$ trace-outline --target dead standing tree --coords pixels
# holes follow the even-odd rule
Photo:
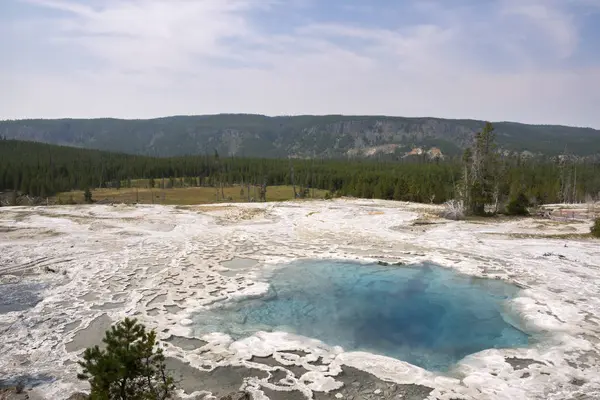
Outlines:
[[[289,161],[290,171],[290,175],[291,181],[293,188],[294,199],[296,199],[298,196],[296,190],[295,180],[294,171],[294,167],[290,157]]]
[[[262,185],[260,187],[259,191],[260,201],[262,202],[266,202],[267,183],[266,178],[265,178]]]
[[[558,157],[558,162],[560,185],[559,199],[564,203],[575,203],[579,201],[579,197],[577,189],[577,159],[573,154],[569,154],[566,147],[564,153]]]

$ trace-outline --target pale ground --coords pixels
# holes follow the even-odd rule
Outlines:
[[[253,281],[253,273],[226,271],[221,263],[236,257],[252,258],[261,262],[254,269],[298,258],[328,258],[412,262],[431,261],[473,275],[504,279],[523,286],[522,295],[506,305],[522,328],[535,335],[536,342],[526,349],[488,350],[467,357],[446,375],[437,375],[394,359],[328,347],[319,342],[281,333],[261,333],[234,343],[227,335],[216,334],[201,338],[207,343],[172,339],[166,346],[166,352],[204,370],[226,365],[241,365],[267,371],[269,377],[246,378],[243,387],[261,398],[261,389],[298,390],[308,396],[314,391],[333,390],[340,386],[335,376],[345,364],[401,384],[414,383],[434,388],[427,399],[600,399],[600,319],[595,315],[600,308],[600,241],[591,239],[528,237],[522,235],[579,234],[589,232],[590,221],[562,223],[539,219],[528,219],[452,222],[428,217],[439,211],[435,206],[368,200],[325,201],[181,207],[159,206],[75,206],[36,208],[20,207],[0,209],[0,282],[46,282],[42,301],[29,310],[0,314],[0,380],[24,374],[57,378],[34,389],[42,398],[61,399],[87,386],[76,379],[78,357],[84,347],[99,340],[110,322],[132,315],[158,331],[160,338],[192,335],[190,313],[224,298],[264,293],[267,285]],[[272,383],[273,367],[251,361],[252,356],[272,357],[282,365],[302,365],[308,372],[300,377],[288,375],[287,382]],[[413,224],[414,220],[430,221],[436,224]],[[307,353],[290,354],[289,350],[303,350]],[[43,271],[48,266],[57,272]],[[313,363],[321,355],[322,363]]]

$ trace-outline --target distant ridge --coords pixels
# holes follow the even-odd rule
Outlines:
[[[314,157],[327,158],[350,157],[404,157],[408,154],[458,155],[469,145],[473,134],[483,127],[484,121],[461,119],[454,120],[428,117],[412,118],[379,116],[309,115],[272,117],[252,114],[220,114],[216,115],[181,116],[129,120],[110,118],[84,119],[36,119],[0,121],[0,137],[87,148],[156,156],[173,156],[195,154],[213,154],[215,150],[222,155],[261,157]],[[523,153],[530,156],[539,155],[553,156],[565,153],[587,157],[600,155],[600,130],[554,125],[533,125],[511,122],[495,122],[497,141],[501,149],[507,152]]]

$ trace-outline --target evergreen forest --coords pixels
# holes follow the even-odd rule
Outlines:
[[[0,191],[18,191],[22,194],[44,198],[58,193],[76,189],[129,186],[134,179],[145,179],[154,187],[166,188],[194,186],[275,185],[294,185],[300,194],[311,188],[328,190],[332,196],[348,196],[429,203],[442,203],[461,196],[476,202],[475,197],[488,204],[492,200],[502,203],[523,194],[531,204],[566,202],[578,202],[597,197],[600,192],[600,164],[593,162],[585,162],[563,157],[525,159],[514,156],[494,155],[494,159],[483,158],[477,144],[461,157],[433,160],[423,157],[416,157],[400,161],[313,159],[289,159],[222,157],[216,152],[206,155],[163,158],[125,154],[6,139],[0,141]],[[490,143],[482,143],[490,155]],[[466,196],[465,184],[472,185]],[[474,213],[481,213],[479,207]]]

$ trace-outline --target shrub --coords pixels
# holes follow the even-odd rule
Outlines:
[[[17,206],[18,204],[18,194],[16,190],[13,190],[12,195],[11,193],[10,203],[8,203],[12,206]]]
[[[591,229],[591,232],[592,236],[600,238],[600,218],[596,218],[594,222],[594,224]]]
[[[509,215],[529,215],[528,208],[530,206],[530,202],[523,192],[518,194],[518,195],[510,200],[506,208],[506,213]]]
[[[447,219],[454,220],[460,220],[464,219],[465,215],[465,209],[463,201],[453,200],[448,200],[444,205],[444,209],[441,214],[442,217]]]
[[[92,195],[92,194],[89,188],[86,188],[84,192],[84,201],[89,204],[93,202]]]
[[[325,193],[324,198],[326,200],[331,200],[333,197],[331,193],[331,191],[330,193],[329,191]]]
[[[16,384],[15,391],[16,394],[21,394],[24,392],[25,386],[25,381],[23,378],[19,378]]]
[[[126,318],[106,332],[103,342],[107,345],[105,350],[100,350],[98,346],[86,349],[83,356],[83,361],[78,362],[84,372],[78,375],[78,379],[90,381],[91,387],[90,399],[109,400],[113,399],[126,400],[132,399],[159,400],[171,399],[175,388],[173,378],[166,372],[165,359],[161,348],[157,348],[156,331],[147,332],[144,326],[133,319]]]

